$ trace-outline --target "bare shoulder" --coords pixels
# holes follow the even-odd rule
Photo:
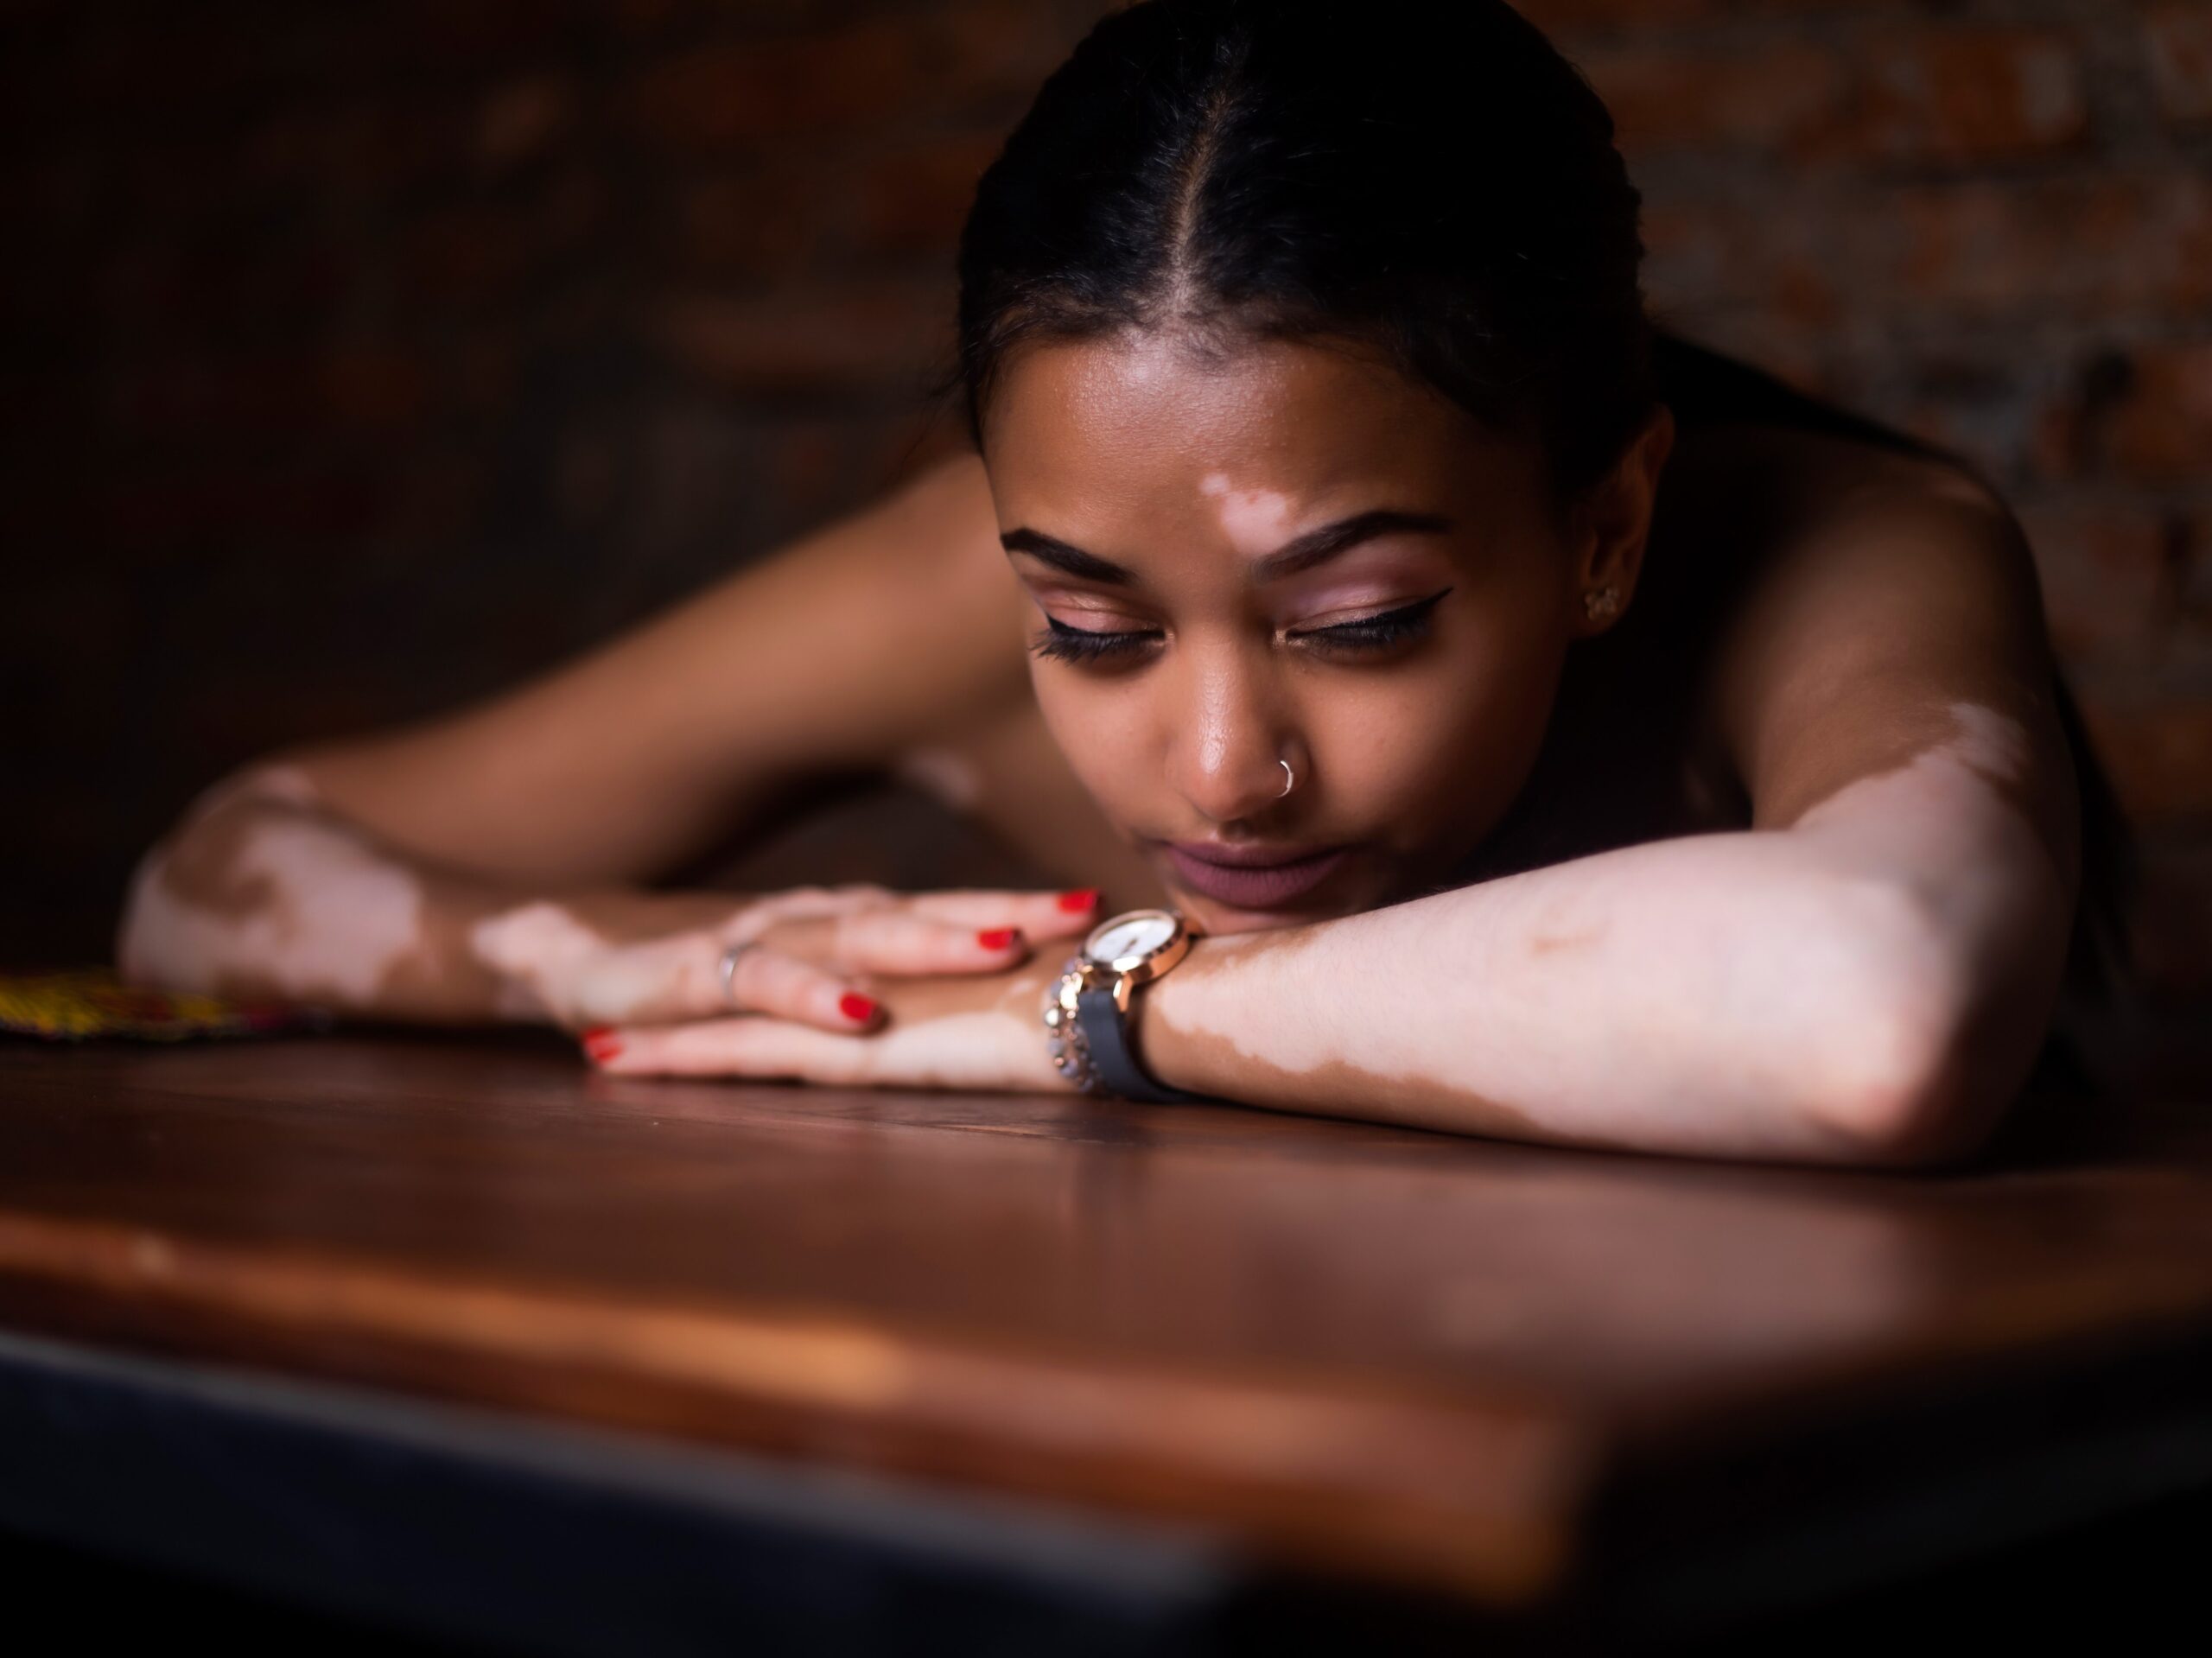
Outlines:
[[[1815,434],[1730,433],[1732,459],[1764,467],[1780,506],[1763,518],[1772,542],[1745,565],[1748,580],[1728,605],[1708,668],[1709,708],[1762,823],[1786,823],[1834,785],[1840,768],[1879,765],[1967,703],[2016,722],[2063,793],[2067,752],[2054,705],[2054,668],[2031,549],[2015,513],[1992,486],[1967,468]]]
[[[1728,600],[1712,670],[1715,691],[1740,702],[1784,674],[1801,677],[1840,658],[1895,654],[1923,666],[1986,664],[2040,673],[2050,663],[2039,588],[2028,541],[2012,509],[1987,480],[1967,467],[1817,433],[1739,427],[1707,434],[1694,462],[1717,502],[1732,477],[1758,501],[1745,515],[1763,543],[1742,564],[1745,581]]]

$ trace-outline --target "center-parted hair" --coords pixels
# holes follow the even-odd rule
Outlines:
[[[1493,430],[1541,445],[1554,505],[1567,505],[1610,469],[1654,403],[1650,327],[1639,284],[1639,206],[1602,100],[1574,67],[1503,0],[1145,0],[1102,19],[1049,78],[980,182],[960,240],[957,364],[937,390],[962,394],[969,439],[982,450],[992,395],[1012,353],[1026,343],[1159,334],[1214,359],[1247,341],[1291,340],[1361,350],[1435,389]]]

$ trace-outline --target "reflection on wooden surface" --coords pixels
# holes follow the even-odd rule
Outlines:
[[[2152,1101],[2123,1113],[2030,1112],[1989,1167],[1941,1177],[1819,1173],[1555,1151],[1235,1109],[601,1077],[552,1036],[405,1032],[167,1050],[0,1048],[0,1322],[127,1348],[221,1358],[1202,1522],[1282,1560],[1442,1588],[1499,1607],[1541,1601],[1587,1568],[1594,1518],[1695,1483],[1696,1471],[1931,1398],[2097,1365],[2166,1365],[2212,1331],[2212,1110]],[[1898,1458],[1925,1452],[1900,1429]]]

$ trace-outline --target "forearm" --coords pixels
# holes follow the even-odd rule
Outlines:
[[[1924,934],[1901,895],[1879,881],[1853,877],[1817,848],[1788,834],[1740,832],[1648,843],[1299,928],[1199,941],[1190,959],[1143,994],[1138,1039],[1147,1064],[1169,1083],[1244,1102],[1510,1137],[1651,1151],[1808,1160],[1858,1160],[1865,1152],[1852,1108],[1920,1063],[1910,981],[1929,965]]]
[[[271,997],[307,1002],[358,1017],[440,1025],[550,1021],[544,975],[563,955],[603,943],[609,934],[681,922],[677,911],[728,905],[708,894],[556,893],[437,867],[405,856],[316,801],[312,785],[295,769],[279,765],[252,769],[207,791],[138,863],[127,893],[115,943],[118,972],[132,983],[235,997]]]

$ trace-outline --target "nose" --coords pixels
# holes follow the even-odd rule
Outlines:
[[[1211,823],[1228,823],[1259,816],[1284,794],[1286,774],[1281,760],[1291,753],[1290,737],[1262,678],[1232,664],[1218,664],[1198,674],[1194,696],[1185,704],[1172,737],[1171,777],[1185,798]]]

